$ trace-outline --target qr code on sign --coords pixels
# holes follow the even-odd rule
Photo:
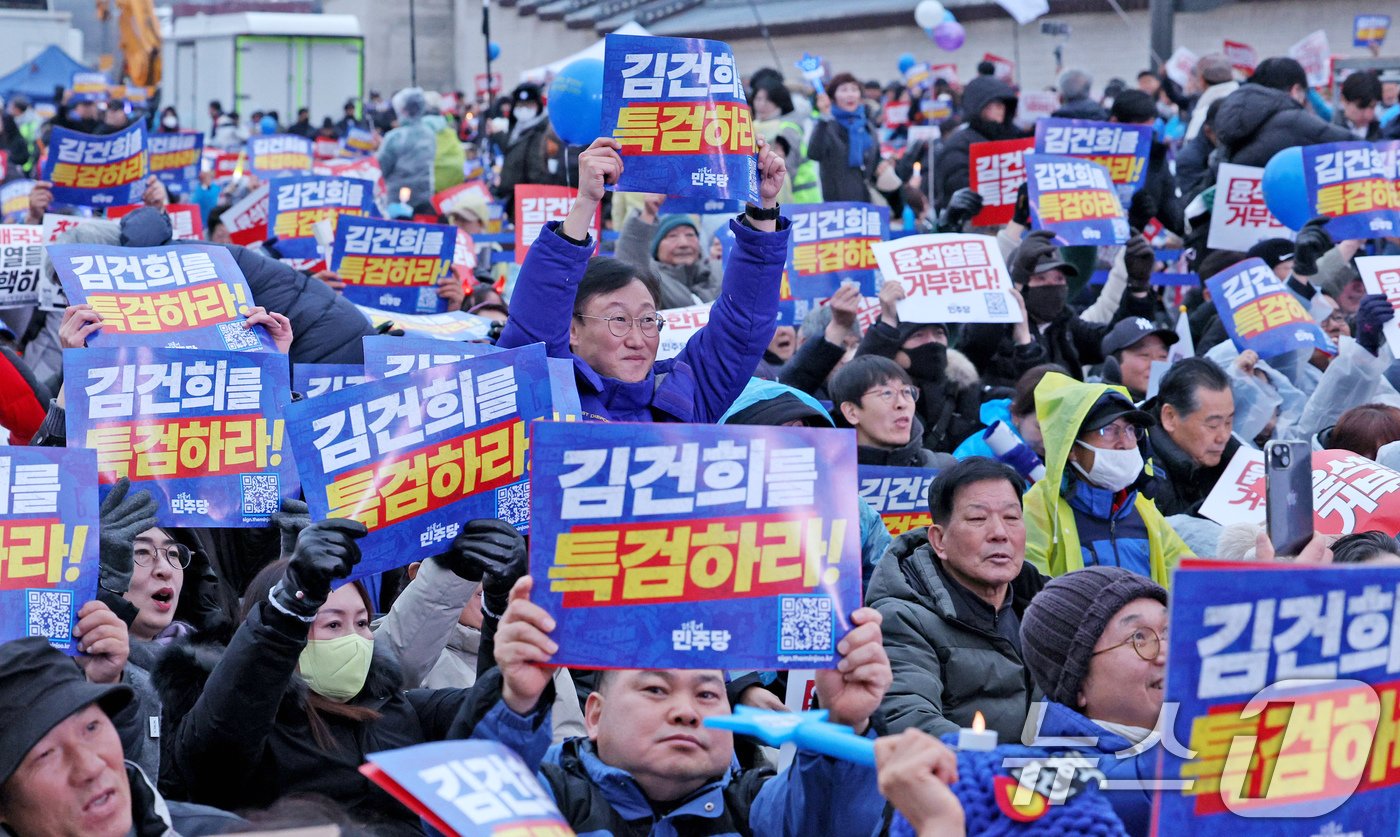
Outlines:
[[[256,351],[262,348],[257,332],[250,328],[245,328],[242,321],[218,323],[218,329],[225,344],[230,351]]]
[[[1006,294],[1003,292],[985,292],[984,297],[986,304],[988,314],[992,316],[998,316],[1005,315],[1009,312],[1006,303]]]
[[[42,636],[59,648],[67,647],[72,641],[71,629],[73,622],[73,590],[26,590],[26,636]]]
[[[793,653],[831,653],[834,649],[834,612],[831,599],[825,596],[782,596],[780,600],[780,652]]]
[[[517,483],[499,488],[496,493],[496,517],[518,527],[528,523],[530,519],[530,482],[522,481]]]
[[[275,474],[243,474],[241,480],[242,514],[247,515],[270,515],[278,511],[280,506],[279,476]]]

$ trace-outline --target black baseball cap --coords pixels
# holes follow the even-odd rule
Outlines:
[[[1101,339],[1101,351],[1106,356],[1130,347],[1150,335],[1154,334],[1160,337],[1166,346],[1170,346],[1178,342],[1179,338],[1175,331],[1164,326],[1159,326],[1144,317],[1130,317],[1122,320],[1107,334]]]
[[[1127,397],[1118,392],[1110,391],[1101,396],[1090,410],[1080,427],[1079,433],[1098,430],[1107,426],[1119,418],[1124,418],[1131,423],[1144,428],[1153,426],[1155,422],[1151,414],[1136,408]]]
[[[1059,257],[1057,249],[1048,253],[1042,262],[1037,263],[1033,270],[1032,275],[1043,273],[1052,270],[1060,270],[1068,278],[1076,278],[1080,275],[1078,268]]]
[[[102,685],[89,683],[75,662],[53,647],[41,636],[10,641],[0,646],[0,671],[5,673],[0,680],[0,785],[4,784],[15,772],[29,751],[59,723],[95,702],[110,716],[128,705],[134,697],[134,691],[125,684]]]

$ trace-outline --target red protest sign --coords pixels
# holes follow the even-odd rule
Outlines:
[[[527,184],[522,184],[515,188],[515,244],[514,255],[517,264],[523,264],[529,248],[538,237],[548,222],[557,220],[562,222],[572,208],[577,196],[577,190],[568,187]],[[593,226],[595,230],[595,243],[601,239],[601,204],[595,211]]]
[[[1006,83],[1010,84],[1014,84],[1014,78],[1015,62],[1011,60],[988,52],[983,54],[982,61],[991,62],[995,68],[994,77]]]
[[[1233,68],[1247,75],[1252,75],[1258,62],[1256,50],[1251,45],[1226,39],[1223,43],[1223,52]]]
[[[190,204],[170,204],[165,207],[165,211],[171,222],[172,228],[172,239],[177,240],[202,241],[204,237],[204,230],[199,206]],[[109,208],[105,216],[110,220],[116,220],[142,207],[141,203]]]
[[[969,156],[970,186],[983,197],[983,210],[971,220],[974,225],[1004,225],[1012,219],[1017,191],[1026,180],[1026,172],[1023,159],[1024,154],[1033,148],[1035,140],[1031,138],[975,143],[970,146]]]
[[[1326,450],[1312,453],[1314,531],[1325,535],[1336,536],[1368,531],[1380,531],[1390,534],[1400,533],[1400,474],[1352,451]],[[1257,450],[1241,448],[1201,508],[1201,514],[1223,524],[1250,523],[1261,525],[1265,522],[1266,479],[1263,453]]]
[[[233,243],[243,246],[247,246],[265,241],[268,234],[269,187],[264,183],[229,208],[221,218],[229,233]]]
[[[484,97],[488,91],[488,82],[486,73],[477,73],[474,78],[476,94],[480,97]],[[503,76],[499,73],[492,73],[490,77],[489,88],[492,94],[499,94],[503,88]]]
[[[909,124],[909,116],[910,106],[908,102],[901,103],[890,103],[885,105],[884,110],[884,126],[891,128],[896,128]]]

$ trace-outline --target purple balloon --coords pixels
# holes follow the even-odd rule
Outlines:
[[[943,21],[933,28],[932,35],[934,42],[942,49],[949,51],[955,51],[963,45],[965,40],[965,31],[962,25],[955,21]]]

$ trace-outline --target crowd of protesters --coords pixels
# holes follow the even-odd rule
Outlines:
[[[431,196],[463,180],[470,153],[507,211],[518,184],[572,184],[580,193],[565,221],[548,224],[509,283],[497,283],[487,245],[476,268],[440,280],[448,308],[492,317],[502,349],[542,342],[550,357],[572,361],[585,420],[851,428],[860,464],[938,468],[926,501],[931,525],[893,537],[872,509],[860,507],[864,603],[840,645],[841,667],[816,674],[816,696],[833,721],[875,740],[878,769],[802,752],[786,770],[700,721],[740,705],[782,709],[782,679],[714,671],[553,669],[553,619],[532,601],[524,538],[502,520],[468,520],[445,552],[383,579],[378,603],[361,580],[336,586],[359,562],[359,522],[313,519],[304,504],[288,501],[267,531],[157,528],[152,497],[119,482],[102,504],[100,595],[79,612],[77,665],[37,638],[0,645],[0,826],[17,835],[192,835],[327,824],[346,834],[423,834],[422,820],[358,772],[368,753],[452,738],[504,742],[532,767],[578,834],[964,834],[954,754],[938,739],[983,717],[1009,743],[1029,735],[1096,735],[1104,755],[1126,750],[1149,736],[1162,710],[1170,571],[1186,556],[1274,557],[1259,527],[1221,528],[1200,510],[1237,450],[1284,438],[1400,463],[1400,382],[1383,341],[1391,304],[1361,290],[1355,255],[1400,253],[1400,238],[1334,242],[1321,222],[1243,253],[1209,249],[1205,234],[1219,164],[1264,165],[1279,149],[1308,144],[1400,136],[1400,76],[1355,72],[1328,105],[1292,58],[1266,58],[1247,79],[1220,56],[1205,56],[1182,87],[1156,71],[1104,84],[1073,68],[1053,80],[1063,116],[1153,126],[1148,180],[1126,209],[1134,234],[1121,248],[1063,248],[1032,226],[1024,192],[1008,225],[972,227],[984,199],[968,185],[972,144],[1029,136],[1034,127],[1017,116],[1020,91],[984,64],[974,79],[880,86],[841,72],[817,90],[768,68],[750,75],[761,201],[729,220],[661,213],[662,196],[612,193],[626,160],[613,138],[570,149],[551,128],[544,88],[525,83],[496,103],[452,106],[417,88],[346,105],[340,118],[228,112],[212,101],[207,144],[232,149],[259,132],[333,138],[370,131],[390,196],[432,215]],[[846,286],[798,323],[775,326],[790,229],[782,205],[850,200],[887,205],[903,230],[992,233],[1002,248],[1022,317],[1015,324],[910,323],[899,318],[902,285],[888,281],[870,301]],[[294,362],[363,362],[360,337],[374,333],[330,269],[303,274],[266,248],[233,246],[220,215],[256,184],[252,177],[221,183],[208,171],[185,201],[200,204],[208,239],[231,249],[259,307],[250,312]],[[1167,240],[1184,246],[1201,281],[1247,257],[1264,258],[1338,349],[1263,359],[1233,347],[1209,298],[1194,288],[1179,310],[1149,278],[1162,268],[1144,231],[1154,220]],[[61,353],[81,350],[103,319],[87,305],[57,315],[7,310],[0,417],[14,444],[64,445]],[[171,243],[167,189],[152,178],[139,212],[65,233],[64,241],[136,247]],[[147,114],[113,103],[60,104],[51,125],[102,135],[144,117],[157,132],[181,129],[174,107]],[[1290,561],[1400,562],[1394,532],[1362,532],[1332,544],[1319,536]],[[0,131],[13,180],[31,170],[46,137],[26,101],[13,100]],[[712,302],[708,322],[673,359],[657,359],[665,310]],[[1148,834],[1150,792],[1107,793],[1102,833]],[[493,213],[479,200],[438,219],[481,237]],[[1151,367],[1188,333],[1196,355],[1175,361],[1147,397]],[[42,181],[30,193],[29,225],[62,208]],[[946,105],[941,141],[904,139]],[[907,121],[886,125],[884,104],[909,102]],[[594,216],[602,211],[609,245],[596,257]],[[1110,777],[1151,769],[1131,759],[1114,762]],[[997,454],[988,441],[998,427],[1016,443]]]

